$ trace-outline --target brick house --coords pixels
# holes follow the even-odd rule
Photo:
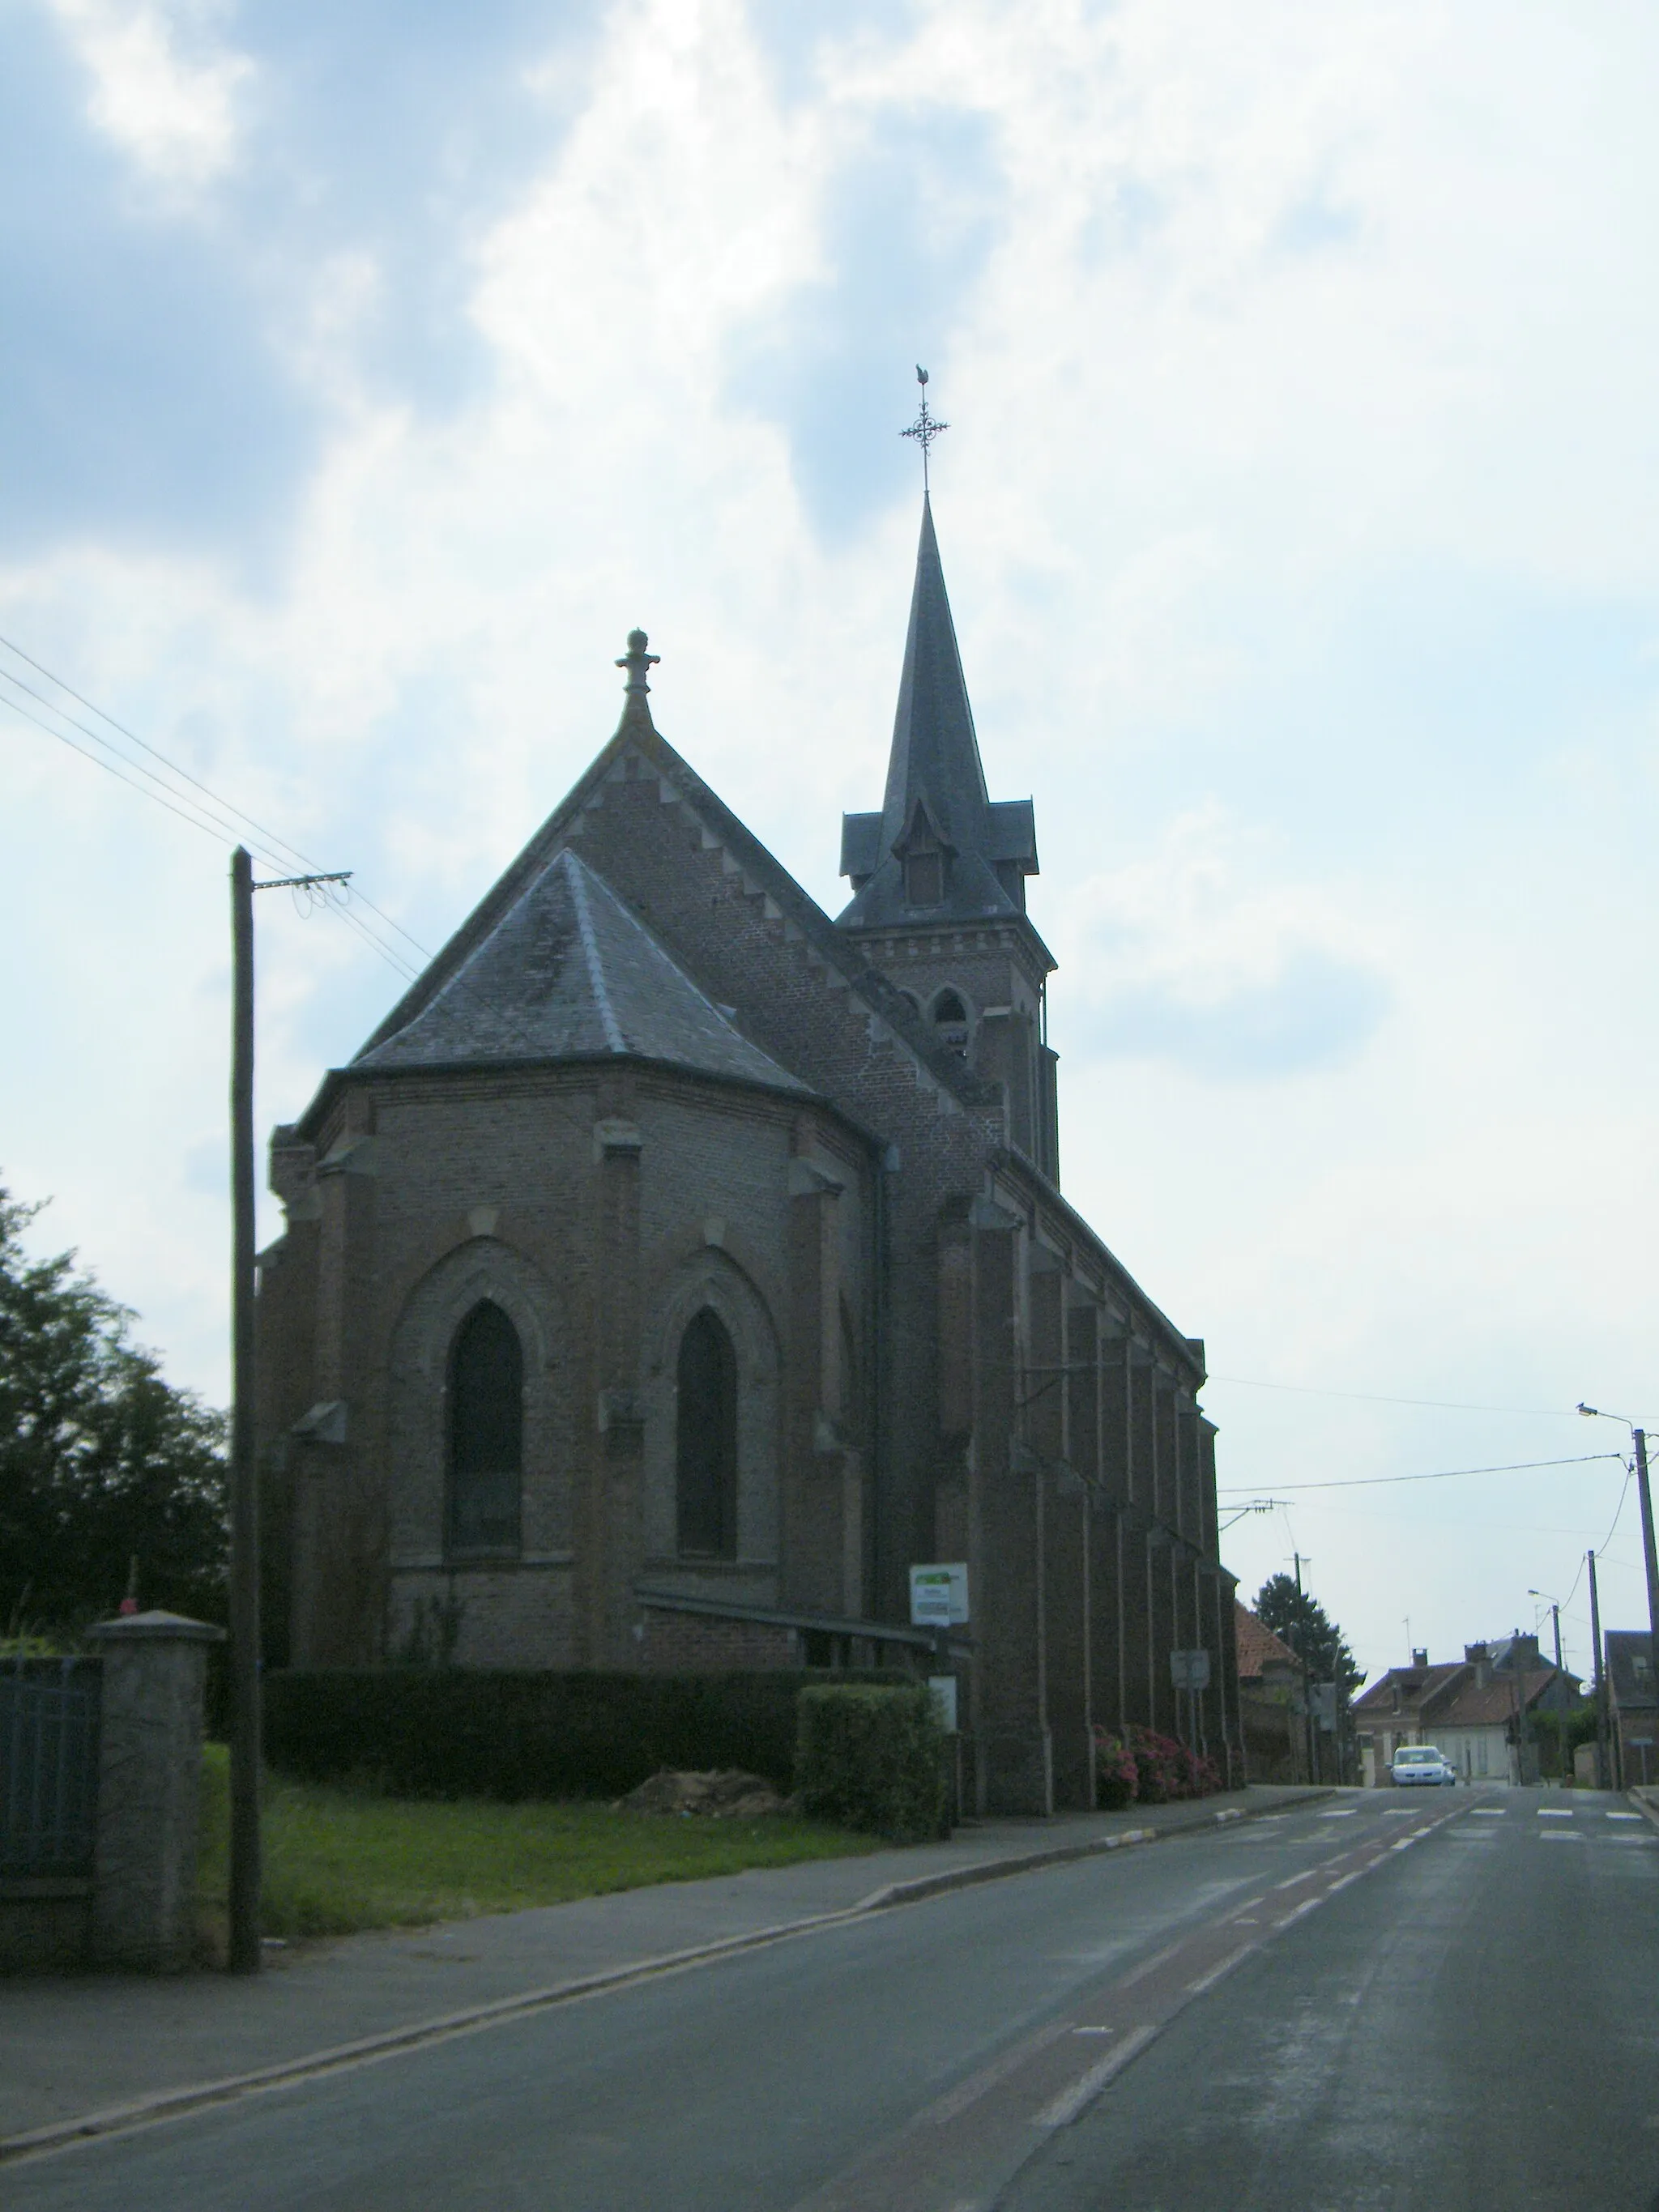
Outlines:
[[[1539,1777],[1536,1746],[1521,1723],[1522,1714],[1571,1714],[1582,1701],[1578,1679],[1542,1659],[1536,1636],[1517,1633],[1495,1642],[1468,1644],[1462,1662],[1428,1663],[1426,1650],[1414,1651],[1411,1668],[1390,1669],[1353,1705],[1364,1786],[1387,1786],[1394,1753],[1402,1744],[1434,1744],[1464,1781],[1535,1782]]]
[[[1307,1730],[1301,1665],[1294,1651],[1253,1611],[1235,1601],[1235,1634],[1241,1720],[1250,1780],[1274,1784],[1300,1783],[1308,1780]]]
[[[1659,1692],[1656,1691],[1651,1635],[1647,1632],[1608,1630],[1604,1634],[1606,1676],[1615,1786],[1623,1789],[1659,1782]]]
[[[1169,1322],[1060,1192],[1056,1065],[1043,1024],[1050,957],[1025,909],[1037,857],[1030,802],[989,799],[928,508],[925,509],[886,790],[881,811],[844,819],[842,863],[854,895],[837,921],[821,910],[653,726],[644,634],[630,637],[622,721],[582,779],[362,1048],[270,1141],[270,1175],[289,1224],[259,1268],[260,1434],[287,1661],[301,1667],[441,1655],[463,1664],[628,1668],[780,1666],[902,1654],[912,1563],[965,1560],[972,1613],[952,1656],[978,1804],[1037,1813],[1092,1801],[1091,1723],[1178,1727],[1168,1651],[1206,1645],[1214,1663],[1197,1722],[1206,1747],[1241,1773],[1231,1578],[1218,1557],[1212,1429],[1198,1406],[1204,1347]]]

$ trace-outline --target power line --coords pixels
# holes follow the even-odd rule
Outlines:
[[[1299,1492],[1444,1480],[1500,1472],[1524,1471],[1623,1458],[1618,1452],[1611,1451],[1566,1458],[1402,1475],[1340,1479],[1314,1482],[1276,1485],[1279,1489]],[[1222,1497],[1237,1496],[1244,1493],[1236,1490],[1218,1492]]]
[[[129,728],[11,640],[0,634],[0,644],[165,768],[172,775],[199,791],[222,813],[253,830],[266,846],[261,855],[274,867],[288,868],[296,862],[314,872],[320,865],[312,857],[231,802],[221,798],[210,787]],[[24,690],[118,757],[123,757],[107,740],[7,671],[0,670],[6,681]],[[434,957],[398,921],[378,907],[360,888],[350,893],[419,953],[424,962]],[[125,763],[160,785],[161,780],[138,763]],[[207,811],[175,791],[169,796],[198,805],[199,812]],[[378,939],[360,930],[368,942],[378,944]],[[343,908],[329,902],[335,912],[343,914]],[[240,842],[240,831],[226,831]]]
[[[7,670],[0,668],[0,680],[21,691],[86,736],[113,757],[107,758],[91,751],[1,689],[0,702],[85,759],[112,775],[117,781],[220,842],[240,842],[240,834],[224,820],[216,818],[202,802],[167,786],[155,772],[121,754],[107,739]],[[321,902],[390,964],[404,981],[417,981],[419,974],[343,903],[327,898]],[[154,748],[133,739],[184,781],[204,793],[213,806],[258,829],[242,811],[217,798],[208,787],[182,769],[178,769]],[[283,854],[297,854],[297,849],[270,836],[260,829],[258,840],[250,842],[267,865],[279,870],[290,865]],[[424,949],[399,925],[360,893],[362,902],[424,955]],[[103,717],[125,735],[131,735],[112,717]],[[78,700],[81,696],[65,684],[61,687]],[[128,769],[148,780],[148,783],[137,781]],[[46,670],[51,682],[60,681]],[[27,653],[21,655],[38,667]],[[298,853],[301,861],[308,857]],[[0,637],[0,645],[9,642]],[[94,706],[90,711],[101,714]]]

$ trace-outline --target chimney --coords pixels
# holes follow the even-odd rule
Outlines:
[[[1419,1649],[1413,1648],[1412,1654],[1413,1666],[1419,1670],[1426,1671],[1429,1664],[1427,1648]]]
[[[1465,1663],[1474,1667],[1477,1688],[1486,1688],[1490,1682],[1492,1668],[1490,1646],[1483,1641],[1465,1645]]]

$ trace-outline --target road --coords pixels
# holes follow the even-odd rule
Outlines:
[[[1495,2211],[1562,2206],[1653,2212],[1659,2201],[1659,1836],[1616,1798],[1465,1791],[1351,1795],[1281,1816],[973,1887],[3,2169],[0,2194],[9,2211],[406,2212],[486,2206],[501,2212],[1222,2212]]]

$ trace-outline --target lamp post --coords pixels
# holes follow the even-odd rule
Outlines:
[[[1650,1622],[1650,1647],[1659,1655],[1659,1556],[1656,1553],[1655,1528],[1648,1466],[1645,1430],[1621,1416],[1607,1413],[1581,1401],[1576,1409],[1583,1417],[1613,1419],[1626,1427],[1632,1438],[1640,1510]]]

